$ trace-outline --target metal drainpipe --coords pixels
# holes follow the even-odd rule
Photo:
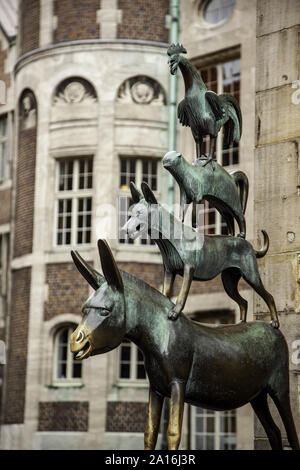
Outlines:
[[[176,138],[177,116],[176,112],[177,108],[177,75],[170,75],[169,82],[169,117],[168,140],[168,151],[176,150]],[[169,40],[169,44],[175,43],[175,44],[179,42],[179,4],[180,0],[170,0],[170,21]],[[173,206],[174,202],[174,179],[170,173],[168,176],[168,204]]]
[[[177,115],[176,111],[177,109],[177,74],[173,75],[169,74],[169,111],[168,134],[168,151],[176,150],[176,137]],[[180,0],[170,0],[170,17],[169,44],[175,43],[175,44],[179,42],[179,4]],[[167,450],[167,440],[166,436],[169,419],[170,408],[169,399],[165,397],[162,413],[162,433],[161,450]],[[174,180],[171,174],[168,173],[168,202],[169,206],[173,207],[175,201],[174,194]]]

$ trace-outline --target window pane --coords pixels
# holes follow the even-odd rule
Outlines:
[[[79,189],[91,189],[92,187],[92,158],[85,158],[79,160],[79,186],[78,184]]]
[[[72,215],[71,217],[72,211],[72,199],[59,199],[58,202],[57,230],[57,245],[63,245],[71,243],[71,235]]]
[[[67,344],[68,340],[68,329],[65,329],[60,333],[59,337],[59,341],[60,345],[63,344]]]
[[[131,181],[135,182],[136,178],[136,160],[131,158],[121,158],[120,161],[120,189],[127,190],[129,189],[129,185]]]
[[[129,346],[121,346],[121,361],[130,361],[131,359],[131,347]]]
[[[120,364],[120,378],[124,378],[126,379],[130,378],[130,365],[128,364]]]
[[[58,164],[59,166],[59,176],[58,187],[59,191],[61,191],[72,190],[73,184],[73,160],[68,159],[70,160],[60,160]]]
[[[146,374],[145,369],[143,364],[138,364],[137,369],[137,379],[144,379],[146,378]]]
[[[73,366],[72,377],[75,378],[81,378],[82,372],[82,364],[77,362],[73,362]]]
[[[78,201],[78,207],[77,228],[78,226],[77,235],[77,244],[83,244],[90,242],[91,223],[91,218],[92,202],[91,198],[80,198]]]
[[[64,361],[66,360],[67,356],[67,347],[65,346],[60,346],[58,350],[58,359]]]
[[[57,374],[57,378],[62,378],[60,379],[66,378],[66,369],[67,371],[66,363],[62,362],[60,362],[58,363]]]

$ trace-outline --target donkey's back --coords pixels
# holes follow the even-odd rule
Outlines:
[[[257,321],[232,325],[222,325],[215,327],[193,323],[193,336],[189,331],[190,339],[194,346],[193,359],[186,387],[186,401],[206,408],[217,409],[231,409],[239,407],[251,401],[263,390],[275,389],[282,386],[288,388],[288,350],[286,342],[281,332],[265,322]]]

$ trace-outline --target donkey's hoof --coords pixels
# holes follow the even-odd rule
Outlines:
[[[278,320],[272,320],[270,323],[273,328],[278,329],[280,325]]]
[[[244,239],[245,239],[245,233],[243,232],[240,233],[236,236]]]
[[[168,315],[168,318],[174,321],[175,320],[178,318],[179,314],[179,313],[174,310],[171,310]]]

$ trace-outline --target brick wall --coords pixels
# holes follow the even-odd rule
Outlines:
[[[117,265],[121,269],[128,272],[141,279],[155,288],[161,291],[163,280],[163,266],[149,263],[138,263],[121,262]],[[221,276],[219,275],[213,280],[204,282],[194,281],[192,283],[190,291],[190,295],[213,293],[220,292],[224,292]],[[173,295],[178,295],[182,281],[182,276],[176,276]],[[239,285],[239,290],[250,288],[242,279]]]
[[[32,253],[33,227],[34,205],[35,166],[36,156],[36,128],[31,129],[23,130],[19,131],[18,156],[17,164],[16,187],[15,221],[14,257]]]
[[[89,402],[67,402],[39,402],[39,408],[38,431],[58,432],[62,431],[66,432],[70,431],[74,432],[88,432],[88,422]]]
[[[20,35],[20,55],[24,54],[39,47],[39,39],[40,7],[40,0],[22,0],[20,7],[20,29],[19,27]]]
[[[12,273],[12,283],[13,289],[12,296],[10,322],[9,341],[9,350],[7,351],[6,380],[5,384],[6,390],[5,396],[6,400],[4,404],[4,423],[9,424],[16,424],[24,422],[25,388],[26,382],[27,348],[29,311],[30,297],[31,272],[31,268],[23,268]]]
[[[48,285],[48,299],[45,303],[44,315],[44,319],[48,320],[59,314],[68,313],[81,313],[82,305],[89,295],[89,285],[81,275],[73,263],[59,263],[55,264],[48,264],[46,268],[46,281]]]
[[[168,31],[165,27],[165,18],[169,10],[169,0],[153,0],[149,1],[141,0],[119,0],[118,7],[122,12],[122,21],[118,26],[118,32],[117,37],[120,38],[157,41],[158,42],[168,42]]]
[[[0,191],[0,202],[1,200],[0,209],[0,225],[2,224],[6,224],[10,222],[10,211],[11,205],[10,207],[11,199],[11,192],[10,188]]]
[[[57,18],[57,27],[54,33],[54,43],[68,41],[84,39],[96,39],[100,37],[99,28],[99,24],[97,24],[97,10],[100,8],[100,4],[99,0],[54,0],[54,14]]]
[[[107,405],[106,428],[106,432],[144,432],[148,406],[147,403],[139,402],[108,402]]]

